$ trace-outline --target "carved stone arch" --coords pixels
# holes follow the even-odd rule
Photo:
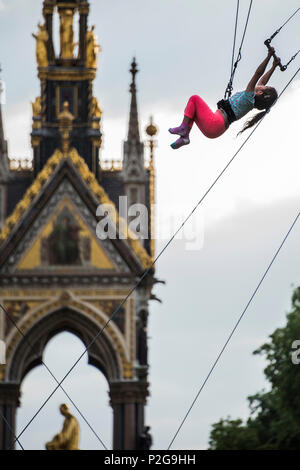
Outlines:
[[[86,315],[85,315],[67,305],[45,315],[31,326],[18,343],[8,361],[6,371],[6,380],[10,382],[20,383],[28,372],[38,365],[42,364],[43,353],[50,339],[60,332],[65,331],[72,333],[80,339],[87,348],[99,331],[99,325]],[[122,379],[122,366],[112,342],[104,330],[101,335],[89,348],[87,352],[88,358],[88,363],[98,368],[105,376],[108,382]],[[74,357],[74,362],[79,358]]]

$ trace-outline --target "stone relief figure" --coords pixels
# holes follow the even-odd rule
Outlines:
[[[41,25],[39,22],[38,26],[39,30],[37,34],[32,34],[32,35],[36,40],[36,56],[37,62],[39,67],[47,67],[48,65],[48,60],[47,45],[49,38],[48,32],[47,32],[45,24]]]
[[[66,404],[62,404],[59,409],[61,414],[65,417],[62,430],[59,434],[55,435],[53,439],[45,445],[47,450],[79,450],[79,434],[80,436],[79,425],[77,419],[70,413],[69,408]]]
[[[66,59],[72,59],[75,45],[73,41],[74,41],[73,23],[73,12],[71,9],[67,9],[60,12],[60,42],[61,48],[60,57]]]
[[[57,218],[54,221],[52,230],[48,237],[41,239],[41,261],[43,266],[81,266],[90,264],[91,254],[91,243],[89,237],[80,236],[81,228],[71,213],[67,208],[64,208]]]
[[[94,32],[95,26],[92,26],[90,30],[88,32],[87,30],[86,39],[86,66],[89,68],[96,68],[97,64],[97,55],[100,49],[100,47],[97,43],[96,37]]]
[[[57,221],[53,228],[53,230],[49,237],[50,258],[52,262],[49,264],[60,265],[75,264],[79,262],[79,233],[81,229],[71,217],[66,213]]]
[[[35,117],[39,117],[41,114],[41,97],[37,97],[35,101],[33,102],[32,103],[32,108],[33,116]]]

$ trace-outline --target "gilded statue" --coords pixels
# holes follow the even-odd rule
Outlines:
[[[32,103],[32,108],[33,116],[35,117],[39,117],[41,114],[42,107],[41,106],[41,97],[37,97],[35,101],[33,102]]]
[[[96,97],[93,97],[92,101],[91,112],[92,116],[97,118],[101,118],[102,112],[99,106],[98,101]]]
[[[97,55],[100,50],[100,47],[97,43],[97,41],[96,36],[94,32],[95,26],[92,26],[90,30],[87,31],[86,38],[86,66],[89,68],[96,68],[97,66]]]
[[[65,418],[63,425],[62,431],[53,438],[50,442],[46,443],[46,450],[79,450],[79,427],[77,419],[70,413],[69,408],[66,404],[62,404],[59,409],[61,413]]]
[[[60,57],[64,59],[72,59],[73,57],[75,43],[74,45],[73,19],[73,10],[69,9],[60,11],[60,42],[61,48]]]
[[[65,154],[69,151],[70,141],[70,134],[74,117],[70,111],[69,110],[69,103],[70,102],[66,101],[63,104],[63,110],[59,113],[58,117],[59,123],[59,130],[61,134],[62,140],[62,149],[64,154]]]
[[[37,62],[39,67],[47,67],[48,65],[48,58],[47,45],[49,38],[48,32],[47,32],[45,24],[41,25],[39,22],[38,26],[39,30],[37,34],[32,34],[32,35],[36,40],[36,54]]]

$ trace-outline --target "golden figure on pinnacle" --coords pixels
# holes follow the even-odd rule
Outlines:
[[[36,56],[37,62],[39,67],[47,67],[48,65],[48,60],[47,45],[49,38],[48,32],[47,32],[45,24],[41,25],[39,22],[38,26],[39,30],[37,34],[32,34],[32,35],[36,40]]]
[[[97,42],[96,36],[94,32],[95,26],[92,26],[90,30],[87,31],[86,38],[86,66],[89,68],[96,68],[97,66],[97,56],[100,50],[100,47]]]
[[[61,47],[60,58],[65,59],[72,59],[73,57],[75,43],[74,45],[73,19],[73,14],[74,14],[72,9],[67,9],[60,12],[60,43]]]

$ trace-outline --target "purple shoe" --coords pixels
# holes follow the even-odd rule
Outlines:
[[[171,144],[171,146],[173,149],[177,149],[181,147],[190,143],[190,140],[188,136],[186,137],[181,137],[175,141],[175,142]]]
[[[188,124],[184,123],[183,122],[180,126],[172,128],[169,128],[168,131],[172,134],[178,135],[184,137],[188,135],[190,131]]]

